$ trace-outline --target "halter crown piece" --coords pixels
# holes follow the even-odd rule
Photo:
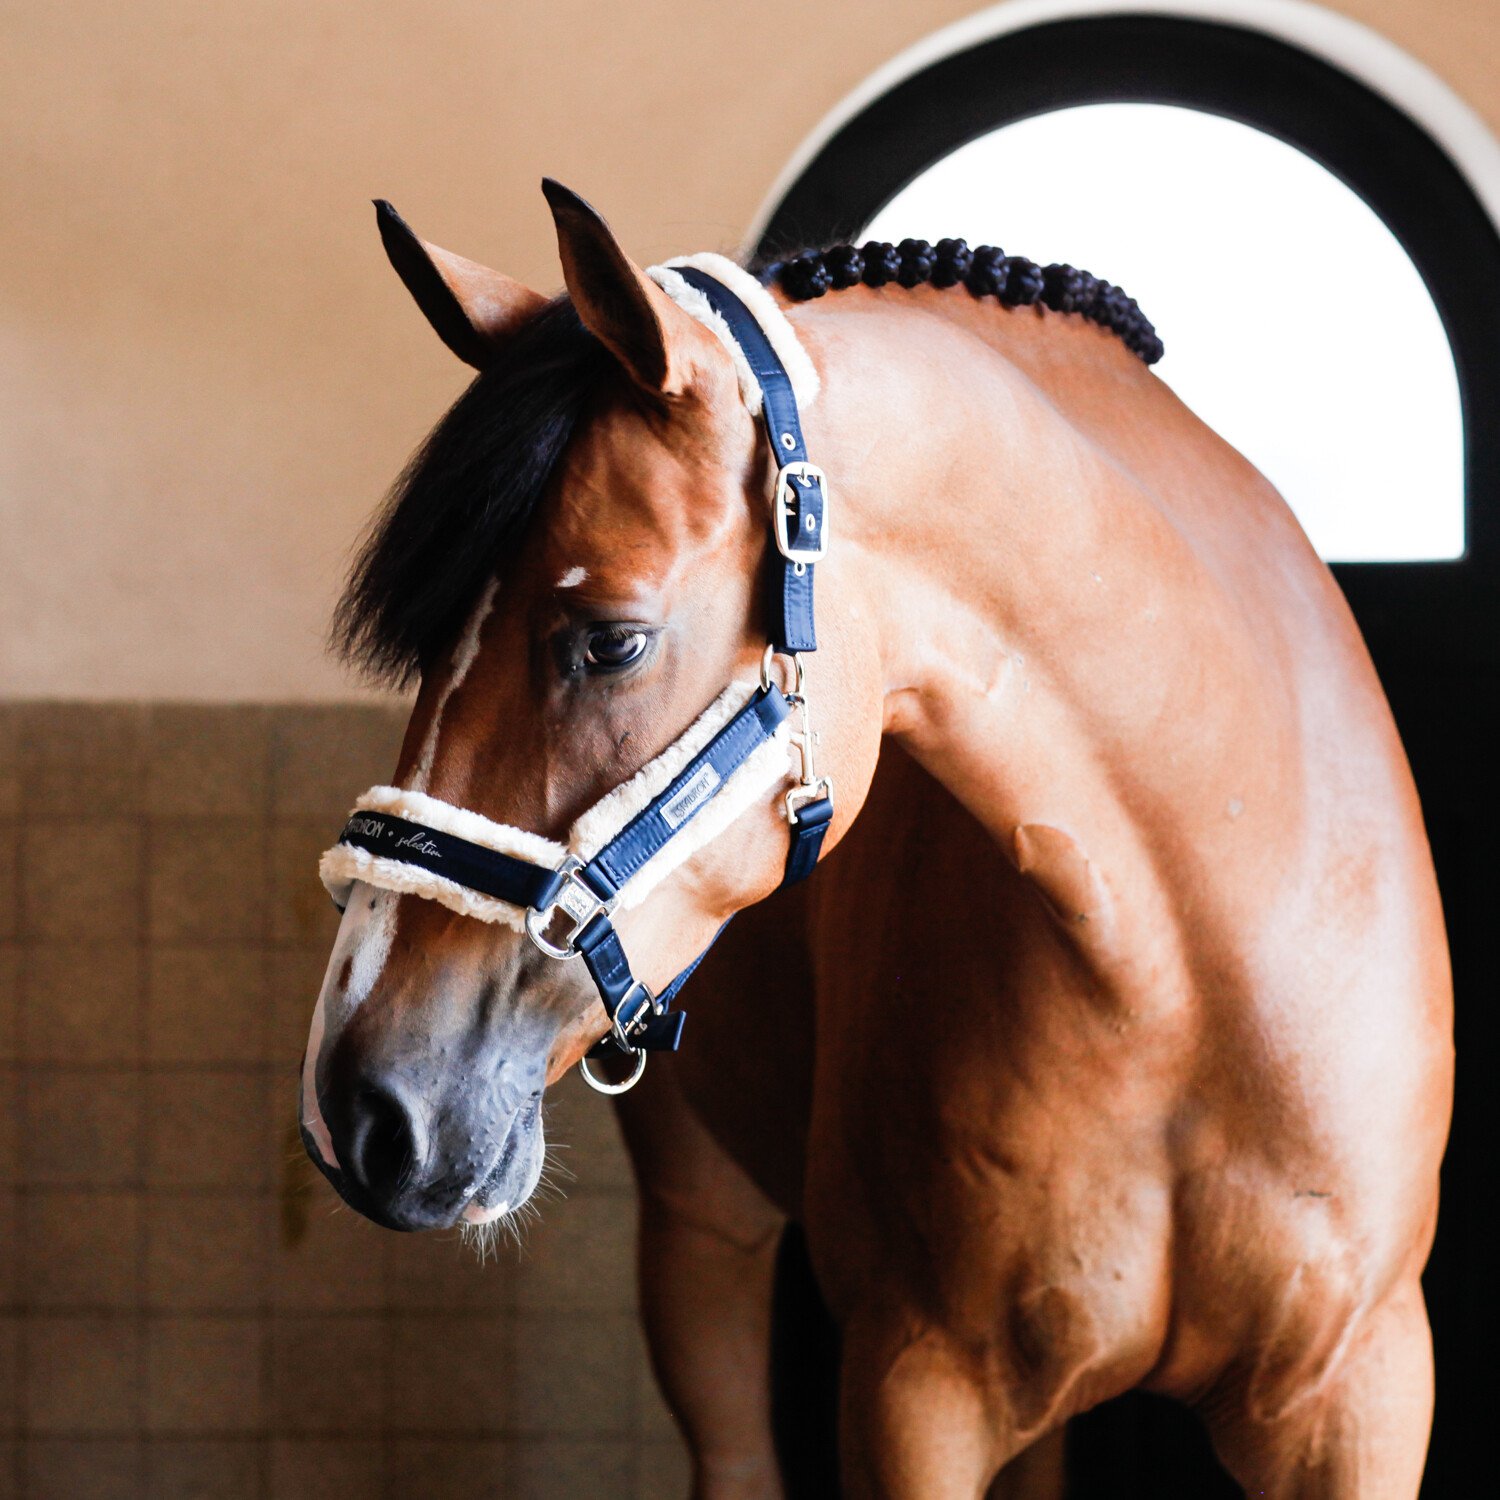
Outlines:
[[[833,815],[832,784],[816,775],[801,653],[815,651],[813,568],[827,547],[828,495],[826,477],[807,457],[798,411],[798,394],[810,401],[818,391],[818,375],[771,294],[741,268],[717,255],[696,255],[648,271],[669,297],[721,339],[735,364],[745,405],[762,418],[777,468],[770,525],[780,563],[770,568],[769,636],[758,687],[733,683],[673,744],[579,818],[566,846],[416,792],[380,786],[360,798],[336,845],[320,861],[320,876],[341,911],[355,882],[434,899],[462,913],[524,930],[540,951],[557,960],[583,957],[613,1028],[587,1055],[634,1057],[634,1071],[624,1083],[608,1084],[580,1062],[585,1080],[602,1093],[622,1093],[640,1079],[648,1051],[678,1049],[685,1015],[670,1004],[705,955],[701,954],[657,996],[635,978],[610,917],[617,906],[636,906],[663,878],[788,775],[787,738],[799,747],[800,779],[784,796],[791,837],[783,884],[792,884],[812,873]],[[768,675],[774,654],[791,656],[796,673],[793,691],[784,693]],[[800,712],[800,734],[789,734],[793,708]]]

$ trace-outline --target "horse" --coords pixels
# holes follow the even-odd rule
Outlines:
[[[439,336],[481,372],[411,463],[365,545],[338,618],[344,650],[387,680],[420,684],[392,785],[364,797],[323,875],[346,905],[305,1051],[300,1117],[311,1158],[355,1209],[397,1230],[500,1223],[528,1199],[541,1172],[543,1090],[600,1045],[636,1059],[682,1036],[681,1015],[660,1002],[739,912],[695,986],[701,1019],[620,1111],[641,1181],[643,1303],[656,1366],[693,1451],[699,1500],[778,1495],[763,1389],[771,1247],[786,1215],[803,1223],[818,1280],[841,1327],[841,1483],[856,1500],[976,1500],[1076,1412],[1138,1386],[1178,1397],[1202,1413],[1220,1459],[1249,1493],[1334,1500],[1411,1500],[1420,1481],[1432,1403],[1432,1355],[1419,1277],[1431,1243],[1451,1095],[1451,990],[1440,906],[1415,790],[1380,686],[1342,595],[1276,491],[1151,373],[1155,331],[1116,287],[955,241],[813,251],[755,277],[713,256],[642,271],[587,202],[547,181],[567,293],[554,300],[421,240],[382,206],[386,250]],[[691,838],[638,851],[650,878],[608,897],[581,877],[649,814],[677,829],[723,781]],[[771,419],[771,386],[704,286],[727,286],[766,334],[805,423],[805,443]],[[822,865],[809,883],[777,893],[806,829],[797,813],[820,797]],[[505,880],[435,875],[449,851],[480,851]],[[786,607],[817,578],[817,650]],[[756,741],[709,778],[706,757],[747,723]]]

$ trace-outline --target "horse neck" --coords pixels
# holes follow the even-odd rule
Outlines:
[[[845,293],[799,315],[798,323],[825,372],[824,391],[811,423],[816,452],[826,454],[837,507],[833,543],[857,619],[875,621],[884,687],[884,727],[995,833],[1014,828],[1012,796],[1040,764],[1097,759],[1098,747],[1080,725],[1096,695],[1135,675],[1148,606],[1141,582],[1184,562],[1184,543],[1128,467],[1129,453],[1112,436],[1152,417],[1159,384],[1110,336],[1056,317],[1007,315],[960,293],[930,291],[884,297]]]

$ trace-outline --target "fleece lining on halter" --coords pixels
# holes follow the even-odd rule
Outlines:
[[[717,336],[734,362],[742,398],[752,416],[760,416],[763,405],[762,389],[740,345],[722,315],[715,310],[704,293],[677,274],[677,268],[688,267],[702,271],[735,294],[754,316],[788,376],[796,402],[804,406],[814,401],[820,390],[820,377],[792,327],[770,292],[745,270],[721,255],[707,252],[672,259],[646,272],[676,304]]]
[[[569,852],[586,863],[656,798],[754,695],[754,684],[731,683],[674,743],[576,819],[565,845],[417,792],[389,786],[373,788],[357,800],[353,812],[371,811],[389,814],[546,868],[558,869]],[[774,736],[745,759],[711,802],[632,877],[621,890],[618,905],[626,910],[640,904],[664,879],[791,774],[790,725],[785,723]],[[432,899],[460,914],[523,931],[526,912],[520,907],[482,894],[429,871],[340,842],[323,854],[319,865],[321,879],[336,903],[345,906],[353,882]]]

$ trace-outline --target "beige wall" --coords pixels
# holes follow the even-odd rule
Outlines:
[[[323,0],[207,4],[202,0],[11,0],[0,18],[0,695],[241,699],[340,698],[357,690],[321,652],[324,625],[353,537],[410,449],[463,383],[463,371],[423,326],[382,260],[368,199],[388,195],[428,237],[552,290],[559,278],[537,179],[550,172],[587,194],[610,215],[638,257],[734,245],[778,169],[829,106],[900,48],[977,7],[965,0],[763,0],[757,5],[661,0],[632,5]],[[1347,0],[1339,8],[1379,29],[1427,63],[1500,128],[1500,5],[1494,0]]]

